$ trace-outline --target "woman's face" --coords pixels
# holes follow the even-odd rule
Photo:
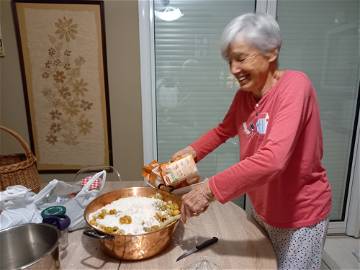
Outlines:
[[[272,84],[271,63],[276,60],[277,52],[274,58],[274,53],[265,54],[260,51],[256,48],[246,43],[242,39],[238,38],[233,41],[230,46],[229,51],[229,61],[231,73],[233,74],[240,84],[241,90],[251,92],[257,97],[261,97],[263,90]]]

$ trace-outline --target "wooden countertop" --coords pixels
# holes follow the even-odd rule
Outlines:
[[[65,251],[60,252],[61,268],[65,270],[93,269],[185,269],[204,260],[203,263],[209,263],[214,267],[205,269],[277,269],[275,254],[269,240],[259,228],[248,219],[244,210],[233,203],[228,203],[223,205],[217,202],[213,202],[205,213],[191,219],[185,224],[179,223],[169,247],[161,253],[152,258],[140,261],[123,261],[109,257],[102,252],[99,240],[88,237],[82,234],[82,230],[76,231],[69,233],[69,244]],[[182,254],[185,250],[213,236],[219,237],[218,243],[176,262],[176,258]],[[122,187],[143,186],[143,182],[112,182],[108,181],[102,193]]]

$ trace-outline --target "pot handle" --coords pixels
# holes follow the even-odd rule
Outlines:
[[[105,240],[105,239],[110,240],[116,238],[112,235],[104,234],[92,229],[87,229],[83,231],[84,236],[85,235],[93,238]]]

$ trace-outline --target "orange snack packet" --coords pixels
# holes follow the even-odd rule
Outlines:
[[[143,167],[143,172],[142,174],[147,182],[154,187],[163,189],[170,190],[190,185],[198,182],[200,178],[196,164],[192,156],[190,155],[186,155],[174,161],[164,162],[166,163],[160,163],[155,160],[148,164]]]
[[[166,185],[170,185],[175,186],[179,185],[182,182],[186,180],[190,180],[194,178],[198,177],[198,171],[194,160],[191,155],[186,155],[172,162],[166,163],[160,165],[160,172],[163,179]]]
[[[147,165],[144,165],[143,169],[142,170],[142,175],[152,186],[157,187],[159,183],[155,183],[162,179],[161,178],[160,171],[159,172],[160,164],[155,160],[154,160]]]

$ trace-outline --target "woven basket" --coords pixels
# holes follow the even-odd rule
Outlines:
[[[14,185],[22,185],[30,189],[34,192],[38,192],[40,190],[41,184],[40,176],[39,176],[36,165],[36,159],[25,140],[18,134],[14,131],[1,125],[0,126],[0,130],[8,133],[14,137],[20,143],[22,147],[25,150],[25,154],[21,153],[6,155],[0,155],[0,190],[6,189],[6,187]]]

